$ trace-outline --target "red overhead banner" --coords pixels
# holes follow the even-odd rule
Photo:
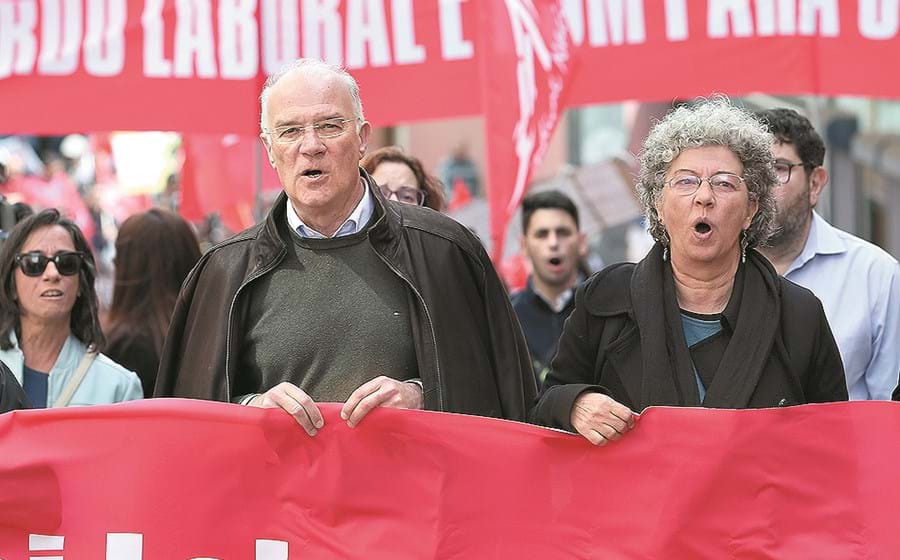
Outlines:
[[[15,412],[0,417],[0,559],[63,558],[68,560],[323,559],[694,558],[898,558],[900,549],[896,512],[900,497],[900,404],[888,402],[860,402],[761,410],[649,409],[625,439],[598,449],[579,437],[522,424],[458,415],[378,409],[353,430],[339,420],[337,405],[323,405],[326,426],[311,439],[284,412],[197,401],[152,400],[104,407]]]
[[[483,53],[478,31],[478,13],[512,3],[499,0],[53,0],[0,0],[0,129],[5,133],[62,133],[93,130],[152,129],[255,135],[258,130],[257,98],[264,76],[297,56],[318,57],[345,65],[359,79],[367,115],[376,125],[484,113],[478,57]],[[569,31],[574,67],[569,102],[581,104],[627,99],[662,100],[721,92],[735,95],[746,92],[848,94],[900,97],[900,77],[884,65],[900,59],[900,5],[892,0],[563,0],[558,2]],[[508,25],[497,20],[497,33],[508,33]]]

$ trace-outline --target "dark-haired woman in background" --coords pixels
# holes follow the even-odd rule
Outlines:
[[[200,257],[201,253],[196,236],[190,225],[177,214],[163,209],[153,209],[130,217],[120,227],[115,246],[115,282],[112,302],[107,321],[108,344],[107,353],[114,360],[139,373],[145,397],[152,396],[162,347],[180,287],[188,273]]]
[[[442,185],[438,178],[426,172],[420,160],[404,152],[401,148],[394,146],[387,146],[371,152],[362,160],[361,165],[375,180],[386,199],[394,199],[402,203],[424,206],[439,212],[443,210],[445,204]]]
[[[96,270],[92,252],[82,232],[72,221],[61,217],[57,210],[49,209],[28,217],[14,227],[0,252],[0,277],[4,285],[0,293],[0,357],[24,388],[32,405],[38,408],[113,403],[141,398],[142,393],[139,380],[135,373],[124,368],[97,351],[105,343],[99,320],[97,296],[94,285]]]

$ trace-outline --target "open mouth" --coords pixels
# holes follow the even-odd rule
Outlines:
[[[311,169],[303,172],[302,174],[305,178],[306,177],[314,179],[319,177],[322,175],[322,171],[317,169]]]
[[[553,265],[554,266],[558,266],[562,264],[562,259],[558,257],[553,257],[548,260],[549,264]]]
[[[698,222],[695,226],[695,231],[700,234],[705,234],[711,232],[711,226],[704,222]]]
[[[64,294],[60,291],[56,290],[49,290],[44,292],[40,295],[43,297],[60,297]]]

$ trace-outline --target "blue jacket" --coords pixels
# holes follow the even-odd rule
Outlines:
[[[109,404],[142,398],[143,392],[139,378],[135,373],[124,368],[102,354],[98,354],[86,374],[81,384],[72,397],[69,406],[78,406],[98,404]],[[86,347],[75,336],[70,335],[65,342],[53,367],[49,373],[47,403],[51,408],[66,386],[86,351]],[[18,346],[14,333],[11,337],[14,347],[8,350],[0,350],[0,360],[8,366],[19,383],[23,384],[24,354]]]

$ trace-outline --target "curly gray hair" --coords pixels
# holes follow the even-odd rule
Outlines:
[[[669,244],[668,233],[660,220],[656,207],[662,192],[665,175],[670,165],[683,150],[713,145],[724,146],[735,154],[743,166],[743,177],[751,199],[758,203],[758,210],[747,230],[745,242],[748,249],[763,245],[772,233],[776,207],[773,189],[777,183],[771,149],[773,137],[762,123],[749,112],[734,106],[724,96],[711,99],[702,99],[689,106],[682,106],[672,111],[661,121],[655,124],[644,143],[640,156],[641,167],[637,187],[638,194],[649,224],[649,232],[654,239],[665,246]]]

